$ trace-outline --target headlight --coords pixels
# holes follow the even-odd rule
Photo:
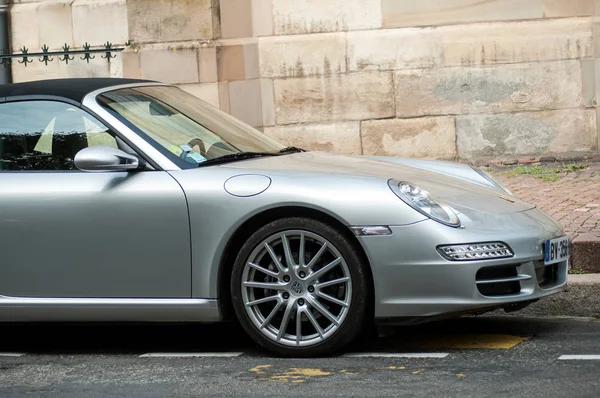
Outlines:
[[[454,211],[447,205],[441,201],[432,198],[428,192],[413,184],[406,182],[400,182],[391,178],[388,183],[393,192],[401,199],[416,210],[430,218],[443,224],[457,228],[460,224],[460,220]]]
[[[481,169],[477,167],[472,167],[472,169],[489,182],[496,187],[501,190],[512,196],[513,196],[512,192],[511,192],[505,187],[501,184],[493,177]]]

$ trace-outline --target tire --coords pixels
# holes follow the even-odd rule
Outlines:
[[[336,229],[323,222],[307,218],[286,218],[271,222],[253,233],[241,248],[233,267],[231,285],[231,298],[237,318],[250,337],[269,352],[283,357],[312,357],[334,354],[347,346],[357,338],[367,320],[371,289],[367,266],[352,243]],[[304,251],[303,262],[300,256],[300,251]]]

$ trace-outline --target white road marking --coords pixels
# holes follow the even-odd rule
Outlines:
[[[370,357],[393,358],[444,358],[448,356],[448,353],[357,353],[353,354],[347,354],[343,357],[360,358]]]
[[[23,353],[0,353],[0,357],[20,357],[26,355]]]
[[[204,352],[202,353],[149,353],[141,355],[139,357],[166,358],[181,358],[200,357],[204,358],[209,357],[220,357],[224,358],[231,357],[238,357],[244,353],[238,352],[222,352],[208,353]]]
[[[563,355],[559,357],[559,360],[600,360],[600,355]]]

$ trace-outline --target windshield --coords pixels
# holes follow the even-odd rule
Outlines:
[[[206,161],[229,155],[251,152],[256,153],[277,153],[285,147],[266,136],[258,130],[242,122],[179,88],[170,86],[146,86],[140,87],[121,89],[101,94],[98,98],[98,103],[131,128],[181,168],[196,168]]]

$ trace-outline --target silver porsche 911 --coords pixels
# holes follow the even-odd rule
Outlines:
[[[516,310],[566,288],[569,242],[560,225],[531,205],[518,199],[479,169],[455,163],[385,157],[345,156],[287,147],[176,87],[149,81],[114,79],[61,79],[0,86],[0,322],[50,321],[217,322],[237,320],[256,342],[276,355],[311,356],[330,354],[346,347],[372,324],[424,321],[440,317],[484,312],[494,309]]]

